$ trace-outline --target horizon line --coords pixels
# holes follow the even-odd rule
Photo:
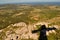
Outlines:
[[[8,3],[0,3],[1,4],[12,4],[23,3],[21,4],[28,3],[43,3],[41,2],[11,2],[13,3],[10,2]],[[50,2],[43,2],[46,3],[52,3]],[[51,2],[54,3],[60,3],[58,2]]]

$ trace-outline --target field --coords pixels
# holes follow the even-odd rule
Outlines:
[[[21,22],[23,22],[27,24],[27,25],[32,24],[30,25],[35,24],[38,22],[46,22],[51,23],[48,25],[56,25],[60,26],[60,6],[54,5],[22,5],[24,4],[21,5],[17,4],[19,5],[13,4],[8,4],[6,5],[0,5],[0,30],[3,30],[3,32],[0,32],[0,40],[4,40],[3,39],[4,36],[4,39],[6,35],[5,34],[6,30],[5,32],[6,29],[7,31],[12,29],[9,29],[11,28],[15,29],[16,31],[16,29],[17,28],[13,27],[11,25],[11,24],[15,24]],[[57,34],[59,35],[55,35],[51,34],[48,38],[50,40],[56,40],[55,37],[56,36],[56,37],[59,36],[60,38],[59,33]],[[21,40],[34,40],[32,39],[18,39]],[[11,26],[10,28],[7,28],[9,25]],[[3,35],[3,37],[1,36]],[[60,27],[59,26],[59,28],[60,28]],[[58,32],[57,30],[56,31]],[[52,37],[52,35],[53,35],[53,36]],[[60,40],[60,39],[59,38],[59,40]]]

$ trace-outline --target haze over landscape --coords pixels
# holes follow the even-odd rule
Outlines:
[[[25,3],[36,2],[60,2],[60,0],[0,0],[0,4],[4,4],[11,3]]]

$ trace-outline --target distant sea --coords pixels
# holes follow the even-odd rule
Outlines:
[[[27,4],[38,5],[60,5],[60,2],[31,2],[29,3],[20,3],[23,4]]]
[[[5,3],[8,4],[26,4],[37,5],[60,5],[60,2],[25,2],[23,3]],[[0,5],[4,5],[5,4],[0,4]]]

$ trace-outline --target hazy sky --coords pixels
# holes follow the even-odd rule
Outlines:
[[[60,2],[60,0],[0,0],[0,4],[5,3],[18,3],[21,2],[19,3],[24,2]]]

